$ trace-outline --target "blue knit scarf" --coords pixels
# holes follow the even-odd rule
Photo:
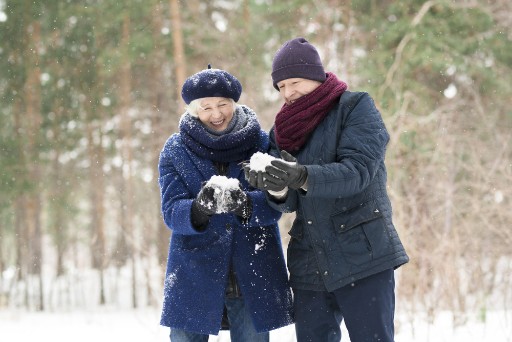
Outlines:
[[[192,116],[187,112],[182,117],[179,124],[180,134],[186,146],[200,157],[217,162],[236,162],[245,160],[258,150],[259,138],[261,127],[254,112],[249,108],[240,104],[236,109],[229,126],[222,132],[214,132],[201,123],[199,119]]]

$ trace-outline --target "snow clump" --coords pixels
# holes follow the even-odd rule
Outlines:
[[[231,192],[240,188],[240,183],[238,179],[215,175],[211,177],[208,181],[205,186],[209,186],[215,189],[215,197],[217,205],[216,213],[224,213],[228,212],[227,208],[230,203],[231,199],[230,194]]]
[[[269,165],[271,165],[271,161],[276,159],[276,158],[268,154],[260,152],[255,152],[252,156],[250,160],[250,169],[256,171],[265,171],[265,167]]]

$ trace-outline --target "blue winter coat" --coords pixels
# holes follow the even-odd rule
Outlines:
[[[298,162],[307,168],[307,192],[290,190],[285,203],[278,203],[269,196],[269,201],[275,208],[284,212],[296,212],[296,218],[289,233],[291,240],[288,246],[287,258],[291,287],[300,289],[332,291],[357,280],[391,268],[397,268],[409,260],[392,222],[392,208],[386,189],[387,174],[384,162],[389,135],[379,112],[368,93],[345,91],[336,105],[314,131],[296,156]],[[278,156],[278,150],[271,130],[271,154]]]
[[[230,265],[235,269],[239,286],[246,304],[251,313],[256,330],[262,332],[278,328],[292,323],[291,308],[292,300],[277,222],[282,214],[270,207],[261,191],[247,191],[253,205],[252,215],[245,224],[232,213],[218,214],[211,216],[208,226],[203,232],[196,231],[191,224],[191,203],[200,190],[202,183],[208,180],[217,173],[212,161],[200,158],[185,146],[178,132],[169,138],[161,152],[159,165],[163,220],[172,231],[164,289],[164,300],[161,321],[162,325],[203,334],[218,334],[221,324],[228,273]],[[238,179],[245,191],[250,186],[245,179],[241,165],[230,162],[226,177]],[[259,150],[266,153],[269,146],[268,134],[261,130]]]

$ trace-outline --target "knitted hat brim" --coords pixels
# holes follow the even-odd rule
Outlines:
[[[322,65],[306,64],[297,64],[293,65],[290,65],[276,70],[271,74],[273,82],[273,85],[276,90],[279,90],[277,83],[283,80],[294,78],[302,78],[322,82],[326,81],[326,74]]]

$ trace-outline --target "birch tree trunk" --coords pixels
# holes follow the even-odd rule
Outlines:
[[[104,281],[104,270],[106,266],[105,249],[104,214],[104,177],[103,173],[104,155],[102,145],[102,137],[101,120],[91,120],[87,121],[87,132],[89,164],[89,181],[91,185],[89,192],[91,207],[91,228],[92,233],[91,246],[91,250],[93,267],[98,270],[99,274],[100,288],[99,303],[102,305],[106,303]],[[87,105],[86,112],[91,116],[92,108]]]
[[[173,40],[173,53],[175,70],[176,80],[175,88],[176,92],[176,103],[180,103],[181,99],[181,87],[185,81],[186,77],[186,63],[185,58],[183,38],[183,34],[181,24],[181,15],[178,0],[170,0],[170,9],[172,30]]]
[[[137,296],[136,255],[137,250],[135,234],[134,217],[134,201],[132,161],[133,157],[131,142],[132,142],[132,135],[130,111],[132,105],[131,100],[131,64],[129,56],[130,42],[130,19],[129,12],[126,12],[123,19],[121,49],[124,53],[120,74],[120,112],[121,118],[120,122],[121,128],[122,149],[121,151],[123,163],[122,164],[122,180],[124,193],[121,194],[123,204],[122,209],[123,229],[128,238],[128,242],[131,247],[128,255],[130,262],[132,273],[131,283],[132,291],[132,307],[135,308],[138,306]]]
[[[37,310],[44,310],[42,266],[42,234],[40,214],[41,212],[41,196],[40,192],[41,166],[37,164],[38,159],[38,151],[39,133],[42,121],[41,112],[41,91],[40,80],[41,72],[39,64],[39,51],[41,47],[41,27],[40,22],[34,20],[28,30],[28,48],[27,79],[24,89],[24,93],[26,108],[26,116],[27,120],[23,120],[25,127],[26,147],[25,151],[26,159],[26,164],[30,181],[33,185],[33,190],[26,194],[23,202],[28,234],[28,267],[29,273],[36,276],[38,292],[35,305]]]
[[[162,76],[163,68],[165,65],[165,49],[161,41],[161,28],[163,25],[162,8],[160,4],[156,4],[154,10],[152,35],[155,43],[152,60],[153,62],[150,67],[151,79],[150,83],[151,123],[153,129],[152,140],[150,144],[152,153],[151,164],[156,180],[159,175],[158,169],[159,153],[167,137],[176,127],[177,120],[167,119],[174,117],[175,113],[171,113],[169,107],[169,101],[165,101],[165,82]],[[170,231],[165,225],[162,218],[158,182],[152,182],[154,194],[156,198],[156,204],[154,213],[157,218],[156,222],[156,227],[153,227],[153,237],[151,243],[156,244],[156,255],[160,268],[162,283],[164,278]],[[152,296],[151,291],[151,284],[147,283],[147,287],[148,297],[151,301]],[[167,120],[163,120],[164,116]]]

